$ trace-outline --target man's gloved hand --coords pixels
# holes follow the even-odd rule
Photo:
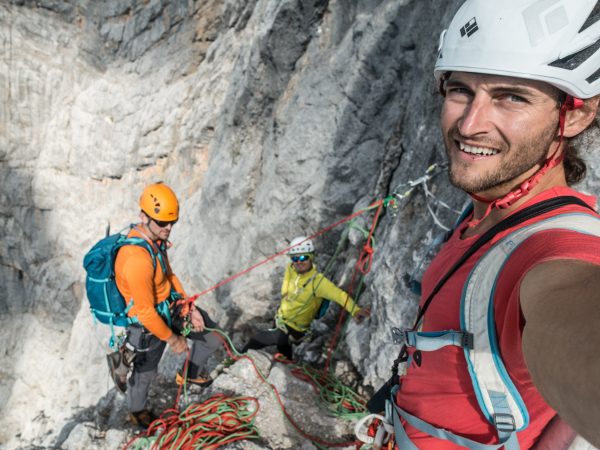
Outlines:
[[[175,354],[180,354],[188,350],[187,341],[185,337],[173,333],[166,341]]]
[[[363,319],[370,316],[370,309],[369,307],[365,307],[360,310],[354,314],[353,318],[357,323],[361,323]]]

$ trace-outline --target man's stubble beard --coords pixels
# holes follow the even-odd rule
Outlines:
[[[455,162],[449,157],[449,174],[450,182],[456,187],[471,194],[482,192],[495,188],[504,188],[508,192],[516,187],[515,179],[537,166],[541,168],[548,156],[548,149],[555,146],[554,139],[556,128],[553,124],[533,138],[526,141],[517,148],[511,149],[508,158],[503,158],[499,167],[491,171],[478,175],[473,179],[464,180],[456,172]],[[459,134],[454,127],[448,134],[447,140],[454,139],[450,137]]]

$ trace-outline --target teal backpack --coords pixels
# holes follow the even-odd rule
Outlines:
[[[95,320],[111,326],[111,338],[109,342],[110,347],[119,346],[116,342],[114,326],[125,327],[134,323],[138,323],[137,319],[128,317],[127,314],[133,303],[127,305],[123,296],[118,289],[115,280],[114,265],[117,253],[123,245],[136,245],[144,248],[150,253],[155,270],[157,257],[165,274],[167,269],[160,251],[156,251],[145,239],[136,237],[128,237],[121,232],[110,235],[108,229],[106,236],[96,243],[84,256],[83,263],[86,273],[86,290],[91,312]],[[134,228],[131,224],[128,229]]]

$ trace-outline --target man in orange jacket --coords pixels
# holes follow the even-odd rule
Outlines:
[[[183,319],[175,311],[175,299],[187,297],[180,281],[171,269],[167,256],[167,248],[171,246],[168,239],[172,229],[179,217],[179,203],[173,191],[166,184],[158,183],[147,186],[140,197],[140,223],[132,228],[128,236],[142,238],[149,242],[155,253],[154,261],[148,250],[140,246],[126,245],[119,250],[115,262],[115,277],[117,286],[130,307],[128,315],[139,322],[128,327],[127,344],[135,349],[133,370],[127,384],[127,399],[130,423],[146,428],[156,418],[147,407],[149,387],[157,372],[158,365],[167,344],[177,355],[188,351],[187,339],[180,334],[184,326]],[[221,344],[216,334],[207,330],[217,326],[204,311],[192,305],[187,316],[192,331],[188,336],[193,342],[189,358],[187,381],[199,385],[208,385],[212,381],[200,373],[209,357]],[[176,381],[180,384],[184,381],[182,375],[178,372]]]

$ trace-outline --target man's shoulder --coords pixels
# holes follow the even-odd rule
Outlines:
[[[119,248],[116,258],[116,264],[123,263],[121,264],[138,263],[152,263],[153,257],[152,250],[149,244],[140,241],[135,243],[125,244]]]
[[[584,192],[576,190],[568,186],[555,186],[535,196],[531,201],[524,204],[525,207],[531,203],[539,203],[546,200],[560,198],[558,197],[571,198],[574,200],[569,204],[558,209],[556,213],[560,213],[563,209],[571,209],[582,210],[591,213],[596,210],[597,202],[596,196],[588,194]]]

